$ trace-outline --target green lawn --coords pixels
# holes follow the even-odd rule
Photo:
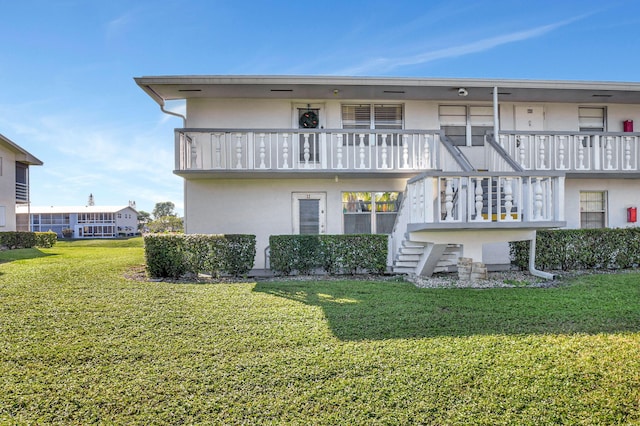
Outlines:
[[[52,248],[0,252],[0,422],[0,424],[437,424],[640,424],[640,274],[590,276],[557,288],[463,289],[418,289],[409,283],[344,281],[195,284],[128,281],[124,272],[144,261],[140,239],[116,241],[60,242]]]

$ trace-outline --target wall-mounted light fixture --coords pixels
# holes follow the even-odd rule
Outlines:
[[[464,97],[466,97],[468,95],[468,91],[464,88],[459,88],[458,91],[458,95]]]

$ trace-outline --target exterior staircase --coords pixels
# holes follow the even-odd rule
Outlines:
[[[461,254],[462,248],[459,244],[437,244],[425,242],[412,241],[406,238],[402,243],[393,264],[393,272],[397,273],[414,274],[424,276],[430,276],[434,273],[439,272],[450,272],[455,271],[458,258]]]

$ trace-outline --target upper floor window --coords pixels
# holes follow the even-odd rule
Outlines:
[[[606,119],[605,108],[599,107],[600,108],[588,107],[579,107],[579,130],[582,132],[604,132],[606,128]]]
[[[359,104],[355,105],[342,105],[342,127],[345,129],[393,129],[401,130],[403,127],[403,105],[399,104]],[[369,134],[362,134],[356,135],[347,135],[347,145],[358,144],[361,140],[367,145],[369,145]],[[397,134],[389,134],[384,140],[380,133],[377,139],[377,145],[381,145],[385,143],[389,145],[395,145],[399,144],[399,138]]]
[[[345,129],[403,129],[403,105],[399,104],[358,104],[356,105],[342,105],[342,127]]]
[[[491,106],[442,105],[440,105],[439,112],[440,126],[444,133],[454,145],[463,146],[482,146],[484,143],[484,138],[486,133],[493,130],[494,121],[493,118],[493,110]]]

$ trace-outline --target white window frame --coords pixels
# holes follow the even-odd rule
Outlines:
[[[598,228],[586,227],[582,217],[583,213],[603,213],[603,224],[602,228],[608,228],[608,213],[609,209],[608,204],[608,191],[590,190],[581,190],[579,193],[579,199],[580,225],[580,229],[602,229]],[[583,194],[601,194],[602,198],[602,210],[584,210],[585,204],[588,208],[588,201],[583,199]]]

